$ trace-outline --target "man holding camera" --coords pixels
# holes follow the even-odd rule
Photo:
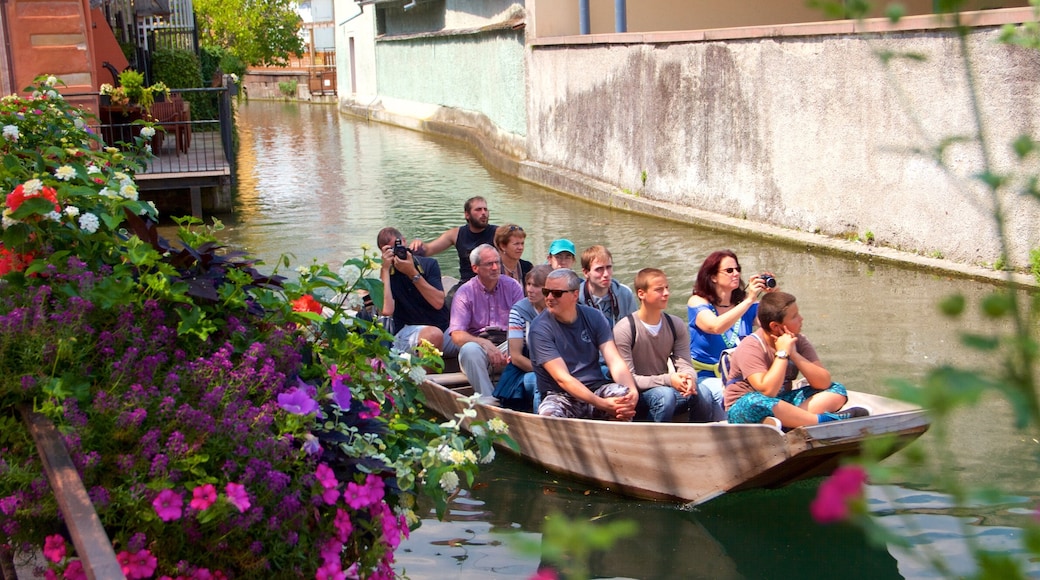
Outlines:
[[[481,244],[471,252],[469,260],[475,276],[458,288],[451,305],[451,319],[448,331],[452,340],[459,349],[459,365],[477,394],[490,397],[495,389],[490,377],[493,372],[501,372],[510,360],[500,345],[506,342],[506,330],[509,325],[509,314],[512,306],[524,298],[524,291],[518,282],[508,276],[501,276],[501,263],[498,251],[491,244]]]
[[[385,290],[381,315],[392,317],[395,335],[395,347],[402,351],[414,350],[421,340],[427,340],[449,357],[457,355],[458,349],[451,340],[445,340],[444,333],[449,323],[449,310],[445,301],[439,265],[435,259],[414,255],[404,244],[404,236],[394,227],[385,227],[377,235],[377,246],[381,249],[382,263],[380,275]]]
[[[489,212],[486,200],[482,197],[476,196],[467,200],[464,205],[465,225],[452,228],[446,231],[433,241],[426,243],[419,239],[413,240],[410,245],[411,251],[424,256],[433,256],[454,245],[459,255],[460,273],[461,282],[465,282],[474,277],[475,273],[470,262],[470,254],[478,246],[482,244],[494,245],[494,239],[497,226],[489,223]]]

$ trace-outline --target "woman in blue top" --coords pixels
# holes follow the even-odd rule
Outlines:
[[[722,406],[724,385],[717,366],[723,350],[736,347],[740,340],[752,332],[758,309],[758,300],[764,292],[772,291],[758,275],[751,276],[749,284],[744,288],[741,277],[741,269],[736,254],[728,249],[714,252],[707,257],[699,270],[692,295],[688,301],[688,320],[691,338],[690,349],[693,365],[698,372],[697,383],[710,389],[717,404]]]

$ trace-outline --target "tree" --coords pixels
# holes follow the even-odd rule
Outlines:
[[[285,65],[290,54],[301,55],[304,48],[302,38],[298,35],[302,20],[295,10],[295,3],[291,0],[196,0],[194,4],[197,15],[197,24],[203,44],[224,48],[231,54],[241,59],[247,66],[262,65]]]

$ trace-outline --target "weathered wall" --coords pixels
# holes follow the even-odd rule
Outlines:
[[[368,103],[377,98],[375,63],[375,40],[374,7],[368,6],[363,9],[353,0],[334,0],[335,38],[337,74],[337,91],[341,101],[348,100]]]
[[[833,235],[873,233],[882,244],[969,263],[991,263],[1000,255],[988,201],[980,189],[943,173],[930,161],[912,152],[949,135],[972,135],[970,104],[956,42],[946,31],[895,33],[882,40],[860,35],[761,38],[664,44],[594,44],[567,47],[535,46],[529,53],[528,156],[531,160],[617,185],[643,197],[790,228]],[[1012,162],[1009,144],[1020,133],[1040,130],[1040,52],[996,44],[997,29],[972,32],[970,42],[985,103],[983,110],[994,161],[1004,169]],[[1020,263],[1026,260],[1030,241],[1037,243],[1040,218],[1036,203],[1023,203],[1021,199],[1007,199],[1011,208],[1012,256]],[[928,56],[925,63],[898,61],[892,77],[903,90],[900,97],[872,50],[914,51]],[[978,172],[980,155],[975,146],[956,145],[945,156],[959,177]],[[910,106],[909,112],[899,104],[902,97]]]
[[[526,97],[523,31],[500,29],[477,33],[378,41],[376,49],[376,79],[380,96],[482,113],[502,131],[525,136],[527,128],[525,103]]]

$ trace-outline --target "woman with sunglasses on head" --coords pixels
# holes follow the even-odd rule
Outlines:
[[[526,234],[522,227],[514,224],[503,224],[498,227],[494,239],[494,244],[499,251],[502,265],[502,273],[514,279],[523,286],[527,273],[532,269],[532,263],[521,258],[524,251]]]
[[[707,387],[712,393],[717,405],[722,406],[724,386],[719,369],[719,361],[723,351],[737,346],[741,339],[752,332],[758,309],[758,300],[764,293],[776,289],[767,287],[765,281],[757,275],[751,276],[749,284],[745,287],[742,282],[740,265],[735,253],[730,250],[712,252],[704,261],[698,273],[692,294],[687,303],[689,328],[691,338],[690,349],[693,366],[698,372],[697,385]]]

